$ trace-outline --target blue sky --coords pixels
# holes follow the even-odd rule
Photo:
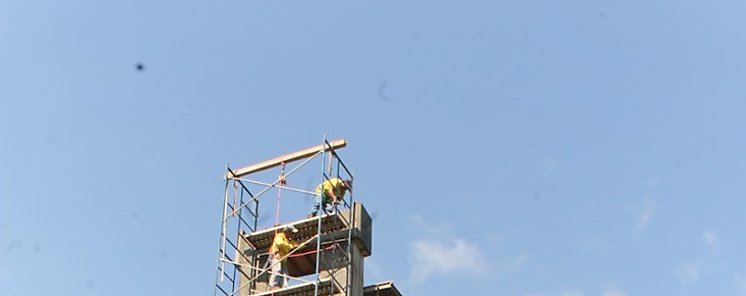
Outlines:
[[[746,82],[746,4],[738,1],[73,1],[0,1],[0,278],[0,295],[205,295],[213,292],[225,163],[239,167],[320,143],[323,134],[350,141],[342,155],[356,174],[355,195],[375,215],[373,256],[366,259],[366,283],[393,280],[405,295],[633,295],[746,295],[746,183],[742,180],[746,162]],[[285,200],[286,213],[305,212],[309,202]],[[313,188],[306,179],[290,181]]]

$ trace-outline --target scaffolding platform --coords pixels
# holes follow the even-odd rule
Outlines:
[[[312,282],[308,282],[306,283],[298,284],[275,290],[252,294],[252,296],[265,296],[269,295],[276,296],[314,296],[315,290],[315,284]],[[321,279],[318,284],[319,286],[319,290],[318,295],[321,296],[332,295],[336,292],[337,294],[340,291],[338,287],[333,287],[331,279]]]
[[[318,217],[312,217],[269,228],[251,233],[243,233],[242,235],[254,250],[267,250],[271,245],[276,231],[287,226],[292,226],[299,230],[297,233],[286,233],[287,237],[293,241],[300,242],[310,239],[318,233],[322,233],[322,240],[327,239],[338,239],[335,234],[341,231],[347,230],[352,227],[352,237],[363,249],[360,251],[366,256],[371,256],[372,231],[371,227],[372,223],[372,219],[361,203],[355,202],[352,207],[353,213],[352,218],[350,215],[350,210],[343,210],[335,213],[321,216],[321,232],[318,231]]]
[[[273,241],[275,233],[286,226],[292,226],[299,230],[297,233],[286,233],[286,236],[290,239],[297,242],[304,241],[311,238],[317,234],[318,222],[318,217],[313,217],[285,224],[251,233],[243,233],[243,237],[251,244],[249,245],[257,250],[265,250],[269,248]],[[321,233],[328,233],[345,229],[347,224],[339,214],[338,213],[323,216],[321,220]]]
[[[351,218],[349,210],[341,211],[321,217],[321,232],[318,232],[319,217],[309,218],[262,230],[252,233],[243,233],[242,237],[248,248],[242,252],[248,257],[256,256],[259,261],[259,266],[264,266],[268,257],[268,250],[272,243],[276,231],[288,225],[300,230],[296,233],[289,232],[285,235],[293,242],[302,243],[314,238],[317,234],[321,233],[320,270],[327,270],[341,267],[347,261],[344,256],[347,245],[347,240],[350,230],[352,239],[360,250],[362,255],[366,257],[370,255],[372,236],[371,226],[372,222],[370,217],[361,203],[355,202],[352,208],[354,214]],[[291,256],[287,258],[288,274],[294,277],[299,277],[315,273],[317,245],[314,239],[296,251]],[[336,242],[337,248],[333,247]]]

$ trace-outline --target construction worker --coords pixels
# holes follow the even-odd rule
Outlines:
[[[315,202],[308,217],[312,217],[316,216],[318,211],[323,208],[325,212],[333,211],[333,206],[341,201],[348,190],[352,191],[352,179],[343,180],[338,178],[332,178],[324,182],[316,187]]]
[[[286,287],[288,282],[288,277],[287,261],[285,257],[289,254],[291,250],[298,247],[298,243],[290,241],[286,236],[286,232],[291,231],[296,234],[299,230],[290,225],[287,225],[282,228],[278,229],[276,233],[272,244],[269,250],[270,260],[270,267],[271,273],[269,281],[270,290],[274,290]]]

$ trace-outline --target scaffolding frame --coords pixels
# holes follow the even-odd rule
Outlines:
[[[313,196],[320,200],[324,198],[314,191],[286,186],[283,179],[292,175],[320,156],[322,169],[321,184],[334,178],[354,180],[354,176],[335,150],[346,146],[346,140],[328,141],[324,134],[323,144],[234,171],[227,164],[224,179],[223,206],[214,296],[231,296],[238,295],[242,289],[248,289],[251,295],[265,293],[256,290],[259,278],[271,272],[272,265],[266,264],[262,268],[239,263],[239,257],[256,265],[261,257],[268,255],[255,252],[248,255],[240,247],[239,240],[246,240],[245,236],[258,231],[260,203],[261,197],[274,188],[278,190],[287,190]],[[327,213],[325,205],[321,201],[316,216],[316,234],[277,262],[283,261],[305,247],[315,245],[315,266],[312,274],[316,274],[314,282],[298,277],[287,276],[288,290],[294,286],[289,285],[290,280],[302,282],[298,286],[313,284],[313,296],[321,295],[321,286],[332,295],[341,295],[350,296],[350,290],[352,274],[352,247],[353,223],[356,215],[352,208],[354,201],[352,189],[337,204],[333,204],[333,213]],[[345,238],[324,241],[322,220],[332,215],[339,219],[347,226]],[[249,179],[250,174],[276,167],[279,162],[282,166],[281,177],[272,183]],[[321,252],[330,250],[333,261],[339,259],[342,264],[329,264],[331,268],[322,270],[321,261]],[[288,172],[283,172],[287,163],[304,160]],[[259,185],[262,189],[255,193],[250,190],[248,184]],[[344,279],[338,279],[337,272],[341,269],[346,269]],[[349,213],[348,217],[338,214],[345,209]],[[241,276],[249,280],[241,284]],[[327,273],[328,277],[322,278],[322,272]],[[340,258],[333,258],[337,253]],[[322,244],[327,246],[322,250]],[[233,192],[233,199],[229,198]]]

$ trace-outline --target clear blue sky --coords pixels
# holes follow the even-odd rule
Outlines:
[[[519,296],[746,295],[746,53],[746,4],[742,1],[256,1],[72,1],[0,0],[0,296],[72,295],[211,295],[214,282],[225,163],[239,167],[320,143],[323,134],[350,141],[343,155],[356,173],[355,196],[375,215],[373,256],[366,260],[366,283],[393,279],[405,295],[514,295]],[[287,201],[287,208],[305,209],[309,203]]]

